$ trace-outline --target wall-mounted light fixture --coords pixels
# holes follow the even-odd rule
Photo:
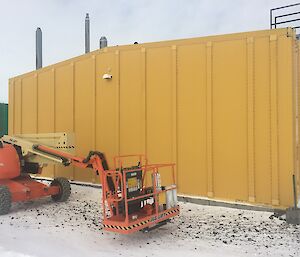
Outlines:
[[[104,74],[102,78],[108,80],[112,79],[112,75],[110,74]]]

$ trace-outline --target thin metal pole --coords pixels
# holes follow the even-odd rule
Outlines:
[[[294,174],[293,173],[292,179],[293,177],[293,186],[294,200],[294,208],[297,209],[297,197],[296,182],[296,178]]]
[[[42,68],[42,32],[41,28],[38,27],[36,30],[36,69],[38,69]]]
[[[89,53],[90,51],[90,22],[89,15],[87,12],[85,20],[85,53]]]
[[[270,29],[272,29],[272,8],[270,11]]]

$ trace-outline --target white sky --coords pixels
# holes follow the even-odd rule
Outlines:
[[[265,29],[269,29],[269,9],[274,7],[298,2],[294,0],[51,0],[0,0],[0,102],[8,102],[8,79],[12,77],[35,69],[35,33],[36,27],[41,27],[43,32],[43,65],[46,66],[84,53],[84,21],[86,12],[90,13],[91,25],[91,50],[98,49],[100,36],[105,35],[108,39],[109,45],[132,44],[135,40],[140,43],[145,42],[184,38]]]

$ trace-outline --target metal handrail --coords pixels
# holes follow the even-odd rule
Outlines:
[[[294,3],[296,4],[285,5],[287,6],[282,6],[270,9],[270,29],[277,28],[277,25],[280,25],[300,21],[300,17],[298,18],[286,20],[277,21],[277,20],[285,17],[289,17],[297,15],[300,15],[300,11],[296,11],[289,13],[281,14],[276,16],[272,15],[274,14],[274,11],[285,9],[293,7],[300,6],[300,3]],[[300,27],[300,26],[292,26],[292,28],[296,29]]]
[[[282,9],[295,6],[300,5],[300,3],[294,3],[296,4],[292,4],[284,6],[273,8],[270,10],[275,10]]]

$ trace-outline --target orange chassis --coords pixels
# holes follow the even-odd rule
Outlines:
[[[58,186],[49,186],[42,183],[38,182],[30,177],[29,175],[23,175],[13,179],[6,179],[0,180],[0,185],[2,185],[6,186],[10,189],[11,195],[11,201],[14,202],[20,202],[32,200],[41,198],[42,197],[51,196],[59,194],[60,190]]]

